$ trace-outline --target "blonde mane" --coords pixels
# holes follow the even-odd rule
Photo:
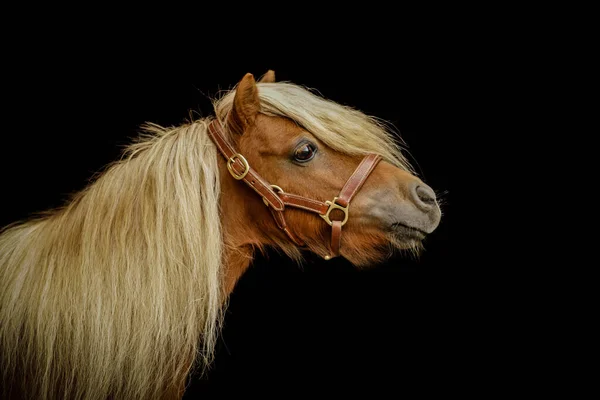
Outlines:
[[[172,128],[147,125],[139,140],[127,148],[123,158],[112,164],[65,206],[34,219],[6,227],[0,234],[0,375],[4,389],[39,399],[57,398],[82,399],[154,399],[180,392],[192,368],[206,366],[211,362],[226,302],[222,287],[223,236],[219,212],[220,181],[216,148],[206,133],[210,117]],[[394,165],[412,171],[385,124],[356,110],[324,99],[299,86],[285,83],[259,83],[259,95],[263,114],[290,118],[333,149],[350,154],[378,153]],[[236,89],[214,101],[216,117],[225,125]]]
[[[25,376],[23,384],[31,391],[31,398],[105,399],[109,397],[123,399],[158,398],[181,383],[189,373],[188,364],[200,354],[205,362],[210,361],[217,336],[223,298],[221,291],[221,229],[218,211],[219,182],[215,148],[206,134],[207,121],[198,122],[172,129],[149,126],[145,137],[128,148],[127,157],[111,166],[93,183],[64,208],[41,218],[8,228],[0,237],[0,358],[5,386],[18,374]]]

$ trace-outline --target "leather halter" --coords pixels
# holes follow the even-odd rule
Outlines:
[[[340,255],[342,226],[347,222],[349,215],[348,208],[351,200],[361,187],[381,159],[380,155],[372,154],[366,155],[344,186],[337,197],[330,201],[323,202],[305,197],[285,192],[278,186],[270,184],[251,168],[247,160],[230,145],[223,135],[223,128],[218,120],[213,120],[208,127],[209,136],[227,161],[227,168],[234,179],[243,181],[262,197],[264,203],[270,210],[277,224],[295,244],[302,247],[306,244],[290,230],[284,215],[285,206],[293,207],[316,213],[326,221],[332,227],[331,242],[331,254],[323,257],[327,260]],[[337,208],[345,214],[343,220],[330,220],[330,213]]]

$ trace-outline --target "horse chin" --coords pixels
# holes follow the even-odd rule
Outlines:
[[[389,235],[389,245],[392,250],[397,250],[403,252],[408,251],[414,255],[419,256],[424,248],[422,239],[415,237],[408,237],[404,235],[400,235],[394,232]]]
[[[342,256],[355,266],[361,269],[377,268],[377,266],[385,263],[391,258],[397,255],[401,258],[408,256],[413,259],[417,259],[424,248],[420,237],[393,230],[386,233],[382,232],[377,236],[377,240],[369,241],[368,245],[361,243],[360,245],[348,246],[342,246]],[[371,239],[376,239],[372,236]]]

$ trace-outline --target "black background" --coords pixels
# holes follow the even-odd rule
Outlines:
[[[461,169],[457,142],[464,141],[475,118],[472,95],[485,84],[480,47],[459,29],[430,31],[424,26],[372,35],[336,32],[310,43],[302,40],[282,44],[246,29],[237,40],[217,39],[209,28],[184,35],[185,40],[163,38],[161,31],[149,23],[124,35],[114,33],[109,27],[86,29],[84,21],[80,26],[45,25],[19,40],[5,40],[2,81],[2,135],[0,170],[2,205],[0,217],[1,226],[62,204],[70,193],[82,189],[94,173],[120,156],[120,150],[146,121],[176,126],[190,116],[190,110],[203,117],[213,112],[208,98],[232,86],[248,71],[257,77],[273,68],[278,78],[317,89],[325,97],[394,123],[409,147],[410,157],[424,181],[441,194],[444,214],[439,228],[425,242],[426,250],[419,259],[398,256],[368,271],[357,271],[344,260],[323,261],[309,255],[301,268],[274,252],[258,257],[232,294],[213,368],[203,377],[193,377],[187,396],[194,399],[196,395],[242,389],[247,393],[276,393],[273,383],[312,390],[323,383],[328,390],[412,387],[426,394],[432,391],[461,392],[473,389],[472,379],[485,382],[491,344],[483,340],[494,327],[483,322],[489,310],[476,299],[487,289],[484,281],[473,287],[466,260],[456,255],[465,245],[459,233],[457,211],[460,196],[454,182]]]

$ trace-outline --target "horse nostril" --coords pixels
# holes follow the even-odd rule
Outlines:
[[[419,185],[415,187],[416,200],[422,204],[420,205],[432,206],[436,204],[436,197],[434,192],[429,186],[422,184],[424,185]]]

